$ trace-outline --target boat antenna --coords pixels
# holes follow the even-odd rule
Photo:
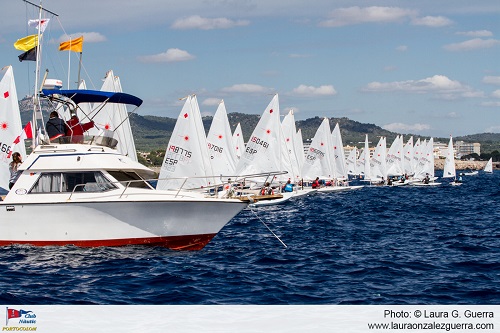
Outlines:
[[[271,233],[286,249],[287,247],[287,245],[277,236],[263,220],[257,215],[253,209],[249,206],[250,210],[259,220]]]

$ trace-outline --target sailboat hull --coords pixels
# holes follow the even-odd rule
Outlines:
[[[61,246],[70,245],[86,247],[135,245],[162,246],[177,250],[198,250],[203,248],[231,219],[245,207],[245,202],[203,201],[149,201],[93,202],[37,204],[20,204],[0,205],[0,246],[15,244],[29,244],[37,246]]]

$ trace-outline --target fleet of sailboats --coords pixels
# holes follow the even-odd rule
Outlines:
[[[404,144],[402,135],[398,135],[387,150],[387,137],[381,136],[371,155],[367,134],[362,149],[353,148],[346,157],[339,123],[331,131],[329,119],[324,117],[306,151],[301,130],[296,128],[293,110],[289,111],[281,122],[278,93],[273,96],[245,145],[240,123],[232,134],[224,101],[220,101],[207,135],[204,127],[196,95],[186,96],[170,139],[155,188],[150,184],[155,172],[138,163],[127,105],[140,106],[143,100],[123,92],[119,76],[108,70],[100,90],[87,90],[84,81],[79,79],[79,89],[72,90],[54,86],[35,93],[33,124],[23,131],[12,66],[2,68],[4,73],[0,83],[0,109],[5,110],[0,123],[0,187],[7,189],[9,181],[8,169],[13,151],[26,155],[23,137],[33,137],[33,151],[20,168],[21,176],[0,204],[0,237],[0,245],[15,244],[96,246],[114,246],[132,244],[160,245],[175,249],[202,249],[232,217],[247,206],[274,205],[309,193],[351,190],[363,187],[349,185],[351,177],[359,177],[373,185],[394,186],[398,185],[437,186],[434,168],[434,139],[413,141],[413,136]],[[92,121],[95,127],[88,131],[89,140],[79,143],[68,141],[50,142],[39,123],[41,111],[37,104],[38,98],[45,98],[67,121],[69,109],[74,109],[82,120]],[[452,141],[450,136],[442,178],[454,178],[453,185],[458,185]],[[72,219],[52,219],[54,207],[63,215]],[[492,158],[483,169],[492,173]],[[311,184],[319,179],[322,184],[314,189]],[[6,224],[7,220],[16,220],[16,224]],[[262,188],[273,193],[261,193]],[[36,222],[31,217],[37,215]]]

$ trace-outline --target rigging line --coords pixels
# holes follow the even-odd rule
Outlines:
[[[270,228],[255,212],[252,208],[253,207],[248,206],[248,207],[252,212],[259,220],[271,233],[286,249],[287,247],[287,245],[273,232]]]
[[[42,8],[42,6],[35,4],[27,0],[23,0],[23,1],[32,5],[40,9],[41,10],[45,11],[56,16],[60,16],[59,15],[51,11],[44,8]]]

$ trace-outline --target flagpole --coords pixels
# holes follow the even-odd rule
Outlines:
[[[70,62],[71,52],[69,52],[68,55],[68,75],[67,86],[69,90],[70,88]],[[70,40],[70,46],[71,44],[71,38]]]
[[[80,58],[79,63],[78,74],[77,89],[79,89],[80,79],[81,68],[82,60],[82,52],[80,52]]]
[[[37,126],[36,119],[36,113],[39,100],[38,84],[39,80],[40,70],[40,63],[41,37],[41,30],[39,27],[38,32],[38,39],[36,59],[35,83],[34,89],[33,106],[33,117],[32,138],[32,145],[34,149],[36,146],[36,130]],[[42,14],[42,5],[38,6],[39,10],[39,17],[38,24],[40,28],[41,18]]]

